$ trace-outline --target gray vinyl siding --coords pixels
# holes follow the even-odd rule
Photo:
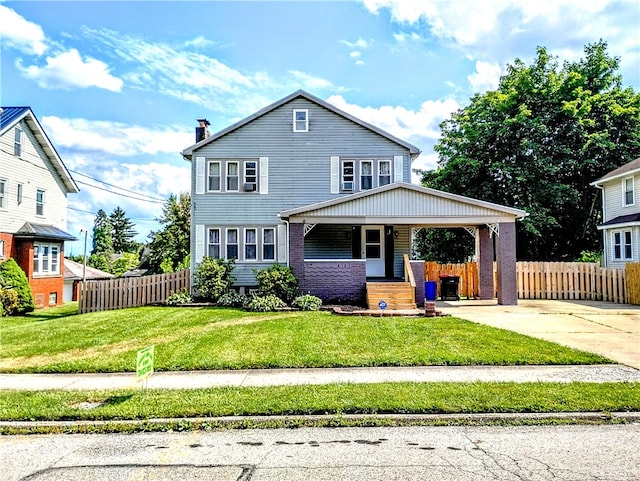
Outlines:
[[[604,213],[603,222],[606,222],[617,217],[636,213],[640,212],[640,175],[636,173],[609,181],[604,184],[604,194],[603,198],[604,206]],[[629,206],[623,205],[624,195],[624,179],[630,177],[634,177],[634,204]]]
[[[400,155],[404,156],[403,181],[410,182],[409,154],[407,149],[353,122],[303,98],[298,98],[204,146],[193,154],[193,158],[204,157],[208,160],[253,159],[268,157],[269,183],[269,194],[249,193],[209,193],[194,196],[194,224],[205,224],[232,223],[242,224],[279,222],[277,213],[284,210],[326,200],[341,194],[330,194],[331,172],[331,156],[355,158],[390,158]],[[292,113],[293,109],[309,109],[309,132],[292,132]],[[192,169],[192,192],[195,192],[195,169]]]

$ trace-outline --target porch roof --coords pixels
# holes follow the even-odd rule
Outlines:
[[[334,224],[402,224],[438,227],[461,227],[510,222],[528,215],[526,211],[407,183],[393,183],[385,186],[336,198],[326,201],[283,211],[278,216],[293,223]]]

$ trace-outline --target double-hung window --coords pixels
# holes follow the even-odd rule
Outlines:
[[[34,274],[42,275],[51,274],[59,274],[60,270],[59,268],[60,258],[60,246],[56,244],[48,244],[36,243],[34,246],[33,268]]]
[[[271,228],[264,228],[263,231],[263,244],[262,248],[263,254],[263,260],[275,260],[275,229]]]
[[[253,228],[246,228],[245,231],[244,256],[244,260],[257,260],[257,229]]]
[[[238,229],[234,228],[226,230],[226,259],[237,259],[239,254],[238,245]]]
[[[44,216],[45,198],[45,191],[40,189],[37,189],[36,194],[36,215],[39,216]]]
[[[360,165],[360,186],[361,190],[367,190],[373,188],[373,161],[368,160],[366,161],[362,161]]]
[[[378,181],[378,186],[387,185],[391,183],[391,160],[379,160]]]
[[[616,260],[627,260],[632,259],[633,248],[632,245],[632,231],[613,232],[613,258]]]
[[[210,161],[208,164],[208,191],[221,191],[221,163],[218,161]]]
[[[354,191],[355,167],[355,161],[343,161],[342,166],[342,191]]]
[[[22,183],[18,183],[17,186],[17,204],[19,205],[22,203],[23,199],[23,185]]]
[[[227,168],[226,191],[239,191],[239,162],[227,162]]]
[[[308,110],[304,109],[293,109],[293,132],[308,132],[309,128],[308,115]]]
[[[623,184],[623,206],[631,206],[635,204],[634,199],[634,177],[629,177],[624,179]]]
[[[17,126],[15,130],[14,145],[14,156],[20,157],[22,153],[22,148],[23,132],[22,128],[18,127]]]
[[[220,228],[209,228],[208,232],[207,255],[212,258],[220,258]]]
[[[251,192],[256,190],[257,182],[257,161],[245,161],[244,164],[244,191]]]
[[[7,181],[4,179],[0,179],[0,209],[6,209],[7,207]]]

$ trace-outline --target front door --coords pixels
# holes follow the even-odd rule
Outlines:
[[[384,237],[384,231],[382,226],[368,226],[364,228],[364,234],[362,237],[362,256],[366,261],[366,277],[385,277],[385,260]]]

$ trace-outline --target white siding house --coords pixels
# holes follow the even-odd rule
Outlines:
[[[29,107],[1,107],[0,112],[0,262],[13,257],[27,275],[38,307],[61,304],[63,300],[64,241],[76,239],[65,231],[67,226],[67,194],[80,192],[76,184],[32,111]]]
[[[640,262],[640,253],[639,249],[640,239],[640,157],[610,172],[601,178],[590,184],[602,190],[603,212],[603,223],[597,228],[603,232],[603,238],[604,250],[603,263],[605,267],[622,268],[629,262]]]

